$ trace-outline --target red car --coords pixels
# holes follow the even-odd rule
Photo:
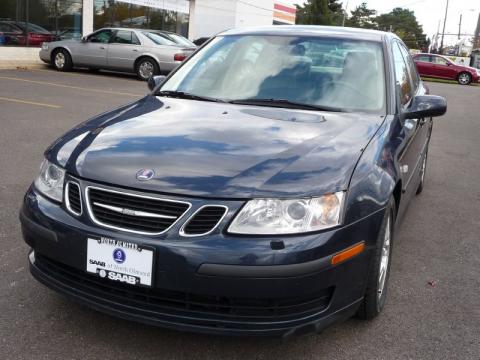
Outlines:
[[[27,39],[25,35],[28,28],[28,46],[41,46],[43,42],[51,42],[56,40],[58,38],[56,36],[47,30],[35,24],[22,22],[6,21],[0,21],[0,30],[4,33],[6,40],[6,45],[27,45]]]
[[[455,80],[462,85],[467,85],[473,82],[478,82],[480,77],[480,70],[475,68],[456,64],[447,58],[441,55],[420,53],[413,56],[413,60],[414,60],[421,76],[436,78]]]

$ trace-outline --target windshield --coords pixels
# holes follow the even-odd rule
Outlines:
[[[187,62],[162,85],[161,91],[177,91],[229,101],[252,99],[286,100],[293,102],[335,108],[345,111],[361,110],[379,112],[385,108],[385,88],[383,54],[380,43],[318,37],[276,36],[221,36],[214,39]]]

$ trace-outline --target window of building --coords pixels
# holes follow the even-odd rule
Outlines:
[[[0,0],[0,28],[3,35],[0,39],[0,45],[35,46],[41,46],[42,43],[61,39],[81,38],[82,28],[82,6],[83,0],[40,0],[36,1],[20,0]]]
[[[122,1],[110,0],[94,0],[94,29],[99,29],[105,27],[124,27],[161,30],[170,31],[184,36],[188,36],[188,16],[189,2],[185,0],[170,0],[157,3],[165,8],[144,6],[133,4],[126,0]]]

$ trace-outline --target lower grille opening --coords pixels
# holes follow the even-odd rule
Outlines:
[[[260,298],[236,298],[197,294],[170,290],[142,288],[102,279],[58,262],[36,253],[36,266],[58,280],[77,289],[118,304],[128,305],[140,311],[148,311],[151,316],[166,314],[171,315],[187,316],[197,321],[230,321],[239,326],[253,322],[267,322],[294,319],[323,311],[328,307],[333,293],[333,287],[325,289],[307,296],[278,299]]]

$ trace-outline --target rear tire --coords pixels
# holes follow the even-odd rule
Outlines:
[[[159,75],[160,71],[159,67],[156,61],[152,58],[148,57],[145,57],[138,60],[135,66],[135,71],[137,75],[140,80],[146,81],[151,77],[157,75]]]
[[[73,63],[70,55],[67,50],[63,49],[58,49],[53,52],[52,57],[52,63],[56,70],[61,71],[69,71],[73,68]]]
[[[457,80],[460,85],[468,85],[471,83],[472,79],[472,75],[466,72],[463,72],[459,74]]]
[[[367,284],[363,300],[357,313],[357,317],[367,320],[375,318],[382,310],[385,304],[387,296],[388,282],[390,273],[393,239],[396,211],[395,201],[393,195],[387,206],[378,237],[374,253],[371,259],[368,273]]]

